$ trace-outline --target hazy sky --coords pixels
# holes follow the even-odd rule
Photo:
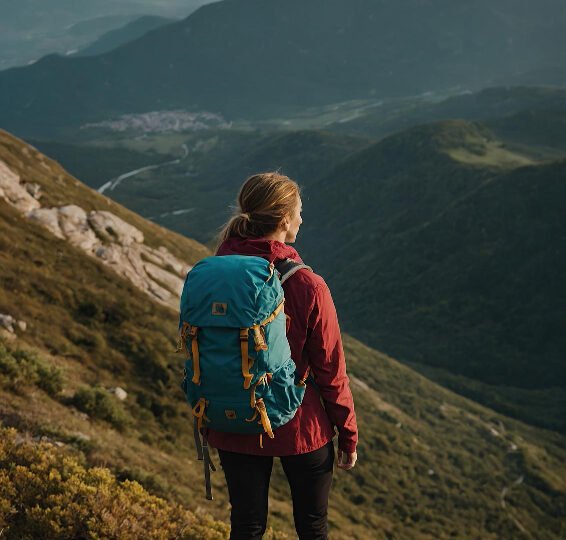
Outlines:
[[[210,2],[210,0],[27,0],[0,0],[0,7],[2,15],[0,19],[0,70],[19,65],[25,65],[51,53],[64,54],[71,50],[87,46],[103,34],[120,27],[139,16],[146,15],[156,15],[171,18],[184,18],[200,6]]]

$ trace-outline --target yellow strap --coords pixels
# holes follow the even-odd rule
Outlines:
[[[256,405],[255,388],[256,390],[257,382],[252,388],[250,392],[250,407],[253,409],[255,409]]]
[[[249,337],[249,328],[241,328],[240,331],[241,359],[241,367],[242,373],[244,380],[244,389],[249,389],[253,376],[249,370],[250,366],[249,355],[249,347],[248,343]]]
[[[256,408],[259,413],[260,417],[260,421],[265,431],[272,440],[274,437],[270,422],[263,399],[259,398],[256,403]]]
[[[253,422],[257,417],[259,413],[258,412],[257,408],[255,408],[254,413],[252,417],[248,419],[245,419],[246,422]]]
[[[268,349],[263,333],[263,328],[259,325],[255,325],[251,327],[253,332],[254,336],[255,351],[267,350]]]
[[[261,324],[260,322],[260,326],[264,327],[273,321],[279,314],[284,307],[284,304],[285,300],[283,299],[282,301],[267,319],[265,319]]]
[[[259,434],[259,442],[260,448],[264,449],[263,448],[263,443],[262,434]]]
[[[268,383],[269,380],[272,375],[271,373],[264,373],[257,381],[252,387],[250,391],[250,406],[253,410],[256,406],[256,394],[255,396],[256,389],[259,384],[264,384]]]
[[[192,382],[197,385],[200,385],[200,364],[198,344],[197,333],[198,335],[198,327],[194,326],[190,326],[189,335],[191,338],[191,349],[193,364],[193,375]]]
[[[205,412],[206,407],[208,403],[205,398],[201,397],[193,408],[192,410],[193,416],[197,418],[198,425],[198,429],[201,430],[203,420],[205,421],[209,421],[208,417],[206,417]]]
[[[284,298],[281,303],[277,307],[271,314],[269,317],[259,324],[252,326],[251,329],[253,330],[254,336],[255,350],[258,351],[264,350],[268,350],[268,347],[265,341],[265,333],[264,328],[274,320],[279,314],[283,310],[284,304]]]

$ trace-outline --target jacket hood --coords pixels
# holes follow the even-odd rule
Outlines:
[[[252,238],[230,237],[220,245],[216,255],[241,255],[256,256],[264,258],[271,262],[288,258],[298,262],[303,262],[296,250],[292,247],[276,240],[270,240],[263,238]]]

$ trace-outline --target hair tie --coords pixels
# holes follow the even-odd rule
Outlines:
[[[251,219],[250,214],[246,212],[242,212],[240,213],[240,217],[241,217],[247,221],[250,221]]]

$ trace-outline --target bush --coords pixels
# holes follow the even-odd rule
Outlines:
[[[145,491],[141,485],[134,481],[118,481],[107,468],[85,468],[73,457],[67,455],[49,443],[36,444],[29,442],[17,441],[17,432],[12,429],[0,429],[0,529],[7,540],[67,538],[119,538],[125,540],[143,538],[162,539],[177,538],[187,540],[220,540],[228,537],[228,526],[204,516],[196,515],[177,504],[170,503]]]
[[[144,329],[130,324],[122,325],[120,334],[113,340],[112,345],[129,359],[135,366],[139,374],[156,383],[160,381],[164,383],[168,383],[170,376],[164,351],[173,351],[173,346],[167,339],[162,336],[149,335]]]
[[[53,397],[57,396],[62,391],[64,380],[61,369],[55,366],[49,364],[42,359],[34,352],[22,349],[10,350],[4,343],[0,341],[0,375],[3,375],[4,381],[7,387],[14,392],[22,392],[25,387],[34,385],[39,387]]]
[[[102,420],[107,421],[120,430],[124,429],[128,425],[129,418],[122,405],[102,387],[96,387],[82,386],[74,395],[71,399],[70,403],[93,418],[97,418]]]
[[[129,480],[137,482],[145,488],[155,494],[165,496],[170,489],[168,482],[158,474],[152,473],[140,468],[126,468],[116,471],[116,478],[121,481]]]

